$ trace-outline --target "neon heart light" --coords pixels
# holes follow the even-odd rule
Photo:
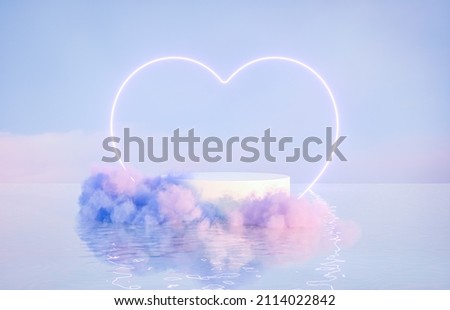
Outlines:
[[[229,83],[235,76],[248,67],[265,62],[274,61],[279,61],[288,62],[305,69],[318,79],[326,91],[331,101],[335,119],[335,142],[339,136],[339,116],[336,102],[330,88],[323,78],[311,67],[295,59],[281,56],[271,56],[255,59],[246,63],[234,71],[231,75],[224,79],[211,68],[200,61],[190,58],[178,56],[169,56],[167,57],[158,58],[145,63],[133,71],[124,81],[121,85],[115,96],[110,115],[110,136],[114,136],[114,119],[116,107],[120,97],[124,89],[133,77],[134,77],[142,70],[160,62],[171,61],[182,61],[196,64],[208,72],[222,84],[225,85]],[[305,194],[316,184],[327,168],[330,162],[325,160],[325,164],[317,175],[299,196],[299,198]],[[126,172],[126,168],[122,159],[118,159],[122,167]],[[134,180],[130,175],[130,179]]]

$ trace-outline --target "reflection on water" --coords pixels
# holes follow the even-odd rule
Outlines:
[[[228,289],[265,288],[269,289],[280,288],[309,288],[317,286],[321,288],[333,288],[331,283],[340,271],[340,266],[344,261],[339,258],[339,233],[336,228],[334,211],[323,219],[325,228],[322,234],[313,234],[306,230],[299,229],[281,230],[262,228],[244,228],[234,229],[215,226],[204,228],[197,226],[178,228],[171,226],[127,226],[105,223],[79,222],[77,233],[96,257],[112,266],[110,284],[123,289],[157,288],[162,289]],[[325,261],[320,264],[320,257],[325,257]]]
[[[334,207],[330,207],[333,213],[334,217],[326,224],[327,230],[330,236],[330,240],[332,243],[334,248],[332,254],[328,255],[323,262],[321,262],[319,267],[314,269],[322,273],[323,273],[323,278],[318,280],[313,280],[307,281],[307,285],[311,287],[317,287],[321,289],[327,288],[334,289],[333,284],[334,281],[337,280],[339,275],[343,276],[345,275],[341,275],[341,265],[346,262],[341,258],[341,249],[339,245],[341,241],[341,232],[337,230],[336,222],[338,218],[335,214],[337,209],[333,206]]]

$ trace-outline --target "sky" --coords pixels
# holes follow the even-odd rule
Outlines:
[[[101,141],[108,133],[109,112],[117,89],[132,70],[151,59],[171,55],[180,55],[197,59],[214,68],[220,75],[227,76],[245,62],[262,56],[280,55],[297,59],[311,66],[324,77],[332,90],[339,107],[342,134],[347,136],[344,149],[349,162],[333,162],[320,181],[325,182],[359,183],[374,182],[450,182],[450,36],[450,4],[446,1],[343,1],[332,3],[324,1],[169,1],[20,1],[0,3],[0,146],[1,182],[80,182],[103,156]],[[151,121],[164,111],[164,105],[145,107]],[[270,127],[284,126],[288,114],[270,120]],[[257,89],[252,84],[247,93],[255,94]],[[179,72],[172,68],[167,73]],[[204,119],[210,119],[205,111]],[[314,112],[312,107],[305,111]]]

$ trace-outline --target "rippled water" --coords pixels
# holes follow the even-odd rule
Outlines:
[[[271,232],[264,229],[249,229],[233,232],[219,228],[210,228],[206,230],[198,230],[195,226],[191,229],[176,231],[172,227],[150,228],[140,227],[128,228],[103,225],[81,226],[78,230],[81,238],[96,258],[112,266],[111,285],[127,289],[151,288],[186,289],[194,288],[211,289],[240,288],[272,288],[275,281],[284,281],[275,285],[287,288],[298,288],[307,283],[312,265],[305,263],[316,255],[304,241],[310,236],[304,236],[301,231],[291,231],[287,234],[267,236]],[[264,279],[275,270],[280,273],[276,278]]]
[[[450,218],[450,185],[329,185],[317,186],[316,191],[334,207],[335,216],[352,220],[359,224],[362,232],[360,240],[352,247],[347,247],[340,237],[341,232],[333,216],[325,220],[324,248],[313,249],[309,243],[314,236],[308,236],[299,231],[279,234],[260,229],[226,230],[218,228],[178,230],[171,228],[122,227],[107,225],[86,225],[77,221],[79,185],[1,185],[0,190],[1,241],[0,248],[0,260],[1,268],[0,289],[241,289],[388,288],[450,288],[450,229],[447,223]]]

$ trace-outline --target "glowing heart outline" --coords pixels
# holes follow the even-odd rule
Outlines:
[[[154,64],[165,61],[183,61],[195,64],[203,68],[215,77],[221,84],[226,85],[238,74],[245,69],[257,63],[268,61],[275,61],[273,60],[289,62],[297,65],[307,70],[317,78],[325,89],[331,100],[335,117],[336,128],[335,141],[336,142],[339,136],[339,115],[337,105],[333,94],[332,93],[330,88],[323,78],[311,67],[295,59],[281,56],[270,56],[258,58],[250,61],[241,66],[225,79],[224,79],[212,69],[210,67],[199,61],[191,58],[180,56],[168,56],[151,60],[143,64],[133,71],[122,83],[115,96],[110,115],[110,136],[114,137],[114,130],[113,130],[115,110],[121,94],[123,90],[131,79],[142,70]],[[299,199],[308,192],[318,181],[324,173],[331,162],[327,160],[320,171],[310,184],[305,189],[298,197]],[[122,167],[125,171],[127,170],[121,158],[118,159]],[[130,179],[134,180],[130,175]]]

